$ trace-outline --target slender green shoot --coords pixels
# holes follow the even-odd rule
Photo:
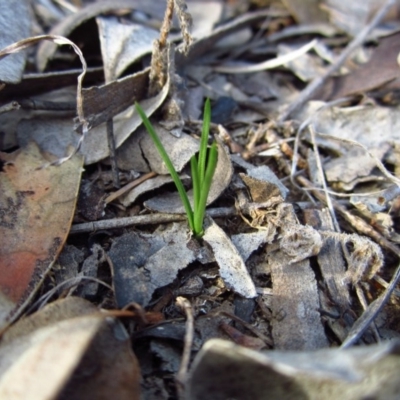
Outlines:
[[[211,118],[211,106],[209,98],[207,98],[205,103],[203,117],[203,122],[201,138],[200,142],[200,146],[198,164],[198,174],[200,181],[200,188],[202,184],[202,180],[205,175],[206,167],[207,152],[208,138],[210,128]]]
[[[203,223],[205,212],[207,200],[216,167],[218,154],[218,147],[216,143],[217,142],[213,142],[208,155],[207,164],[205,174],[201,185],[200,192],[197,199],[195,197],[195,203],[197,206],[194,213],[194,231],[200,238],[203,234]],[[192,178],[193,176],[193,170],[192,172]]]
[[[194,232],[194,226],[193,211],[184,187],[180,179],[178,174],[173,165],[166,151],[153,127],[140,105],[136,102],[135,107],[154,143],[170,174],[176,186],[187,215],[190,229]]]
[[[161,156],[177,188],[187,215],[190,229],[196,237],[200,237],[204,234],[203,225],[207,200],[218,160],[218,147],[215,140],[209,149],[208,146],[208,140],[211,118],[211,108],[209,98],[205,102],[203,126],[200,144],[199,158],[193,156],[190,161],[193,187],[193,210],[190,204],[187,194],[177,172],[174,167],[158,136],[143,110],[137,102],[135,105],[136,109]]]

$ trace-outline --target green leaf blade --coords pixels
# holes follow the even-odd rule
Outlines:
[[[136,110],[141,118],[145,127],[153,141],[172,178],[178,191],[186,213],[187,214],[189,226],[192,231],[194,231],[194,216],[193,211],[191,206],[186,192],[181,180],[170,159],[166,151],[153,127],[147,116],[141,107],[136,101],[135,106]]]
[[[200,181],[201,186],[205,175],[206,167],[207,150],[208,142],[208,137],[210,129],[211,119],[211,106],[209,97],[207,98],[205,103],[203,117],[203,122],[201,138],[200,145],[199,157],[198,162],[198,174]]]
[[[203,232],[203,223],[205,212],[207,200],[211,186],[217,163],[218,157],[218,145],[214,141],[209,151],[206,170],[202,184],[200,188],[200,196],[198,202],[198,206],[194,213],[194,224],[195,232],[198,232],[196,236],[202,236]]]

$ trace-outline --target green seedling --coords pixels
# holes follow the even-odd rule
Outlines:
[[[135,105],[136,109],[168,170],[175,184],[186,212],[190,229],[196,237],[200,237],[204,234],[203,227],[203,223],[207,200],[216,167],[218,155],[218,147],[216,142],[214,141],[209,149],[208,144],[208,140],[211,117],[211,106],[208,98],[205,104],[199,154],[198,159],[195,154],[190,160],[193,189],[193,210],[190,203],[185,189],[166,151],[152,125],[142,108],[137,102]]]

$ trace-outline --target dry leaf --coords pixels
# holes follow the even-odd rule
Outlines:
[[[72,14],[65,18],[52,28],[50,34],[68,36],[78,27],[89,20],[102,14],[116,12],[119,10],[126,10],[139,9],[145,12],[148,11],[154,15],[155,8],[150,2],[139,0],[105,0],[93,3],[88,5],[77,12]],[[49,61],[53,58],[57,48],[53,43],[44,42],[39,46],[36,57],[36,63],[39,71],[43,71],[46,67]]]
[[[119,306],[123,307],[132,302],[136,302],[144,307],[148,305],[155,290],[172,283],[180,270],[186,268],[189,263],[195,260],[195,253],[187,247],[188,234],[186,222],[182,223],[175,223],[158,230],[153,235],[131,233],[123,235],[114,242],[109,253],[113,266],[114,284],[116,299]]]
[[[30,28],[31,24],[30,19],[30,11],[29,2],[26,0],[0,0],[0,25],[2,33],[0,37],[0,49],[1,49],[19,40],[27,38],[30,34]],[[27,55],[26,52],[20,52],[0,61],[0,82],[17,84],[21,79],[25,68],[25,63]]]
[[[185,398],[189,400],[218,399],[226,399],[230,398],[259,400],[266,399],[308,399],[313,400],[326,399],[359,400],[373,397],[377,399],[392,400],[397,399],[400,388],[398,373],[400,366],[398,341],[363,348],[341,349],[327,349],[309,352],[255,351],[218,339],[213,339],[206,343],[196,357],[190,373]]]
[[[373,52],[368,62],[360,66],[349,74],[333,78],[327,82],[315,98],[327,101],[357,94],[362,94],[379,88],[386,84],[383,90],[387,91],[398,88],[399,84],[399,66],[397,60],[400,49],[399,41],[400,33],[397,33],[380,39],[378,47]]]
[[[39,151],[34,143],[11,154],[0,154],[1,159],[4,164],[3,169],[0,173],[0,235],[2,239],[0,247],[0,325],[4,324],[16,307],[28,302],[53,264],[65,241],[73,217],[82,169],[82,160],[81,156],[76,156],[59,166],[54,166],[38,169],[49,161]]]
[[[119,77],[128,66],[132,64],[145,55],[151,53],[153,45],[153,41],[158,38],[159,34],[157,30],[142,25],[134,24],[123,24],[115,17],[98,17],[96,19],[99,29],[99,34],[104,68],[105,80],[107,83]]]
[[[241,295],[247,298],[252,298],[257,296],[255,287],[250,275],[238,251],[232,242],[223,230],[210,218],[209,223],[205,230],[203,240],[210,245],[214,253],[215,258],[219,266],[220,275],[228,288]]]
[[[48,399],[84,399],[103,400],[112,398],[125,399],[140,399],[140,373],[137,361],[131,349],[129,337],[121,323],[110,318],[106,319],[91,303],[79,298],[71,297],[51,304],[27,318],[20,321],[4,334],[0,347],[1,362],[0,367],[0,397],[9,400],[35,399],[39,400]]]
[[[323,23],[328,22],[327,13],[322,10],[320,6],[321,0],[309,0],[303,1],[299,3],[295,0],[282,0],[282,2],[288,9],[296,21],[300,24],[312,24]]]

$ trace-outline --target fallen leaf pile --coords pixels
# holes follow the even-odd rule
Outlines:
[[[400,202],[399,1],[281,0],[97,0],[0,0],[0,254],[0,398],[11,399],[287,399],[357,399],[368,398],[395,399],[399,397],[400,295],[399,287]],[[137,101],[150,119],[193,203],[189,161],[198,151],[205,98],[212,100],[210,140],[217,140],[218,160],[207,203],[203,238],[195,239],[189,230],[181,201],[166,167],[134,108]]]

